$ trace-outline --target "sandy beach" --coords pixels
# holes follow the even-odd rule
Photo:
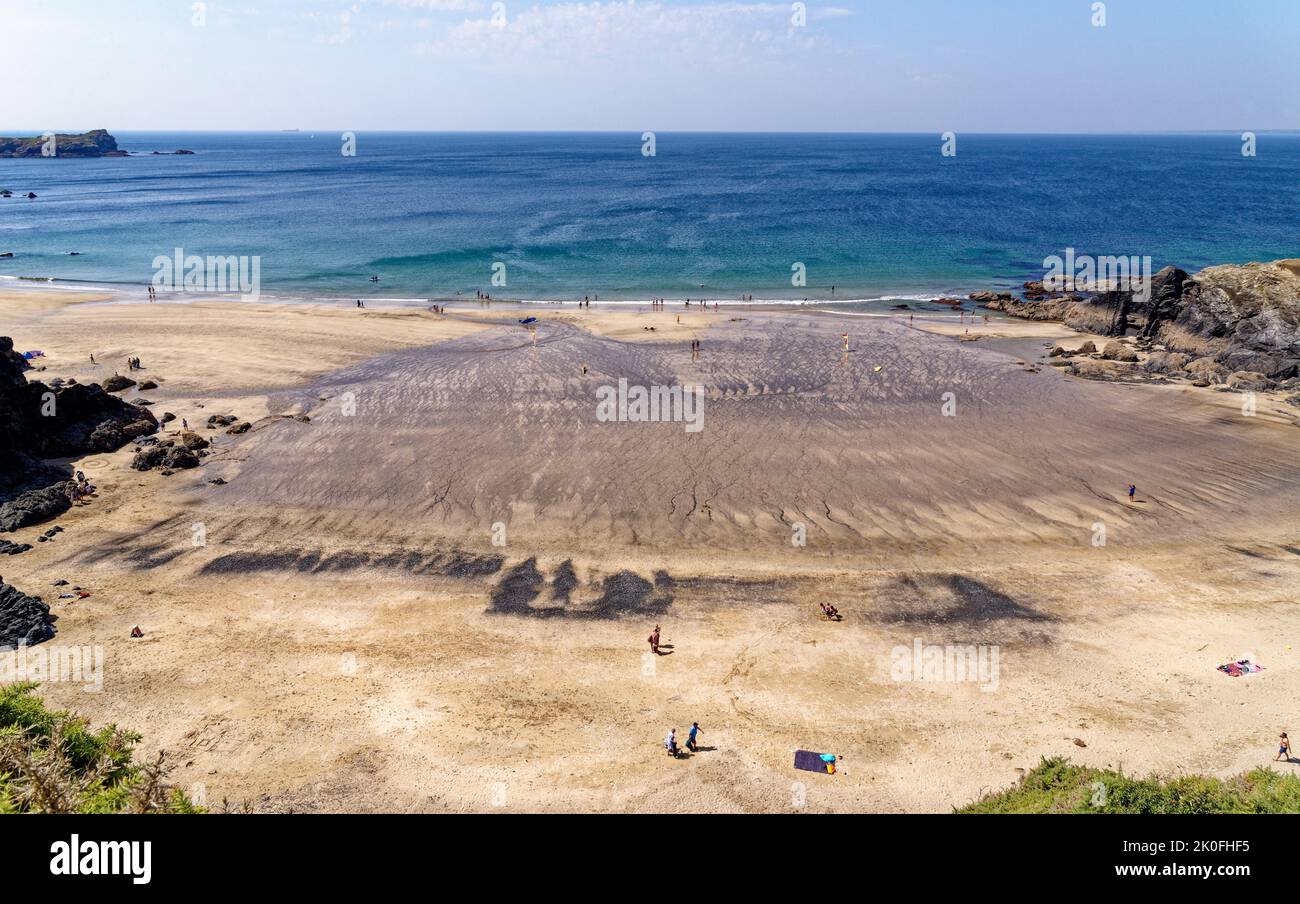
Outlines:
[[[131,471],[132,449],[73,462],[98,484],[98,497],[58,519],[63,535],[0,564],[4,580],[53,604],[60,644],[106,649],[104,693],[53,683],[41,689],[47,702],[141,732],[144,751],[169,750],[179,785],[266,811],[944,812],[1012,783],[1046,755],[1137,773],[1230,775],[1269,761],[1277,731],[1295,728],[1300,584],[1300,412],[1263,393],[1256,416],[1243,416],[1238,395],[1184,386],[1084,382],[1040,361],[1046,344],[1087,339],[1056,324],[837,314],[828,310],[540,309],[535,339],[512,309],[453,306],[447,313],[324,305],[106,304],[97,295],[10,291],[0,295],[0,333],[46,354],[34,379],[104,380],[137,355],[157,388],[126,393],[195,426],[227,413],[254,425],[244,436],[204,431],[215,447],[201,468],[169,476]],[[624,380],[631,386],[702,386],[702,425],[600,421],[597,393]],[[984,680],[906,680],[897,666],[917,644],[993,649],[999,668]],[[795,749],[839,753],[843,770],[832,778],[792,770]],[[686,760],[666,757],[662,738],[700,723],[703,749]],[[1265,672],[1232,680],[1215,666],[1247,657]],[[92,591],[85,601],[57,601],[59,579]],[[659,623],[668,655],[651,656],[645,637]],[[844,621],[822,620],[818,603],[834,604]],[[9,536],[33,544],[47,524]]]

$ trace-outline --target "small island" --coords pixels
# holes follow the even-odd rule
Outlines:
[[[105,130],[96,130],[78,135],[54,135],[54,155],[49,155],[42,153],[49,139],[45,136],[29,138],[10,138],[0,137],[0,158],[39,158],[45,156],[76,158],[127,157],[127,152],[120,150],[114,137]]]
[[[43,153],[49,140],[48,136],[25,138],[14,138],[0,137],[0,158],[39,158],[47,156],[61,158],[96,158],[133,156],[128,152],[120,149],[115,138],[105,130],[95,130],[82,134],[58,134],[54,136],[53,154]],[[169,154],[158,151],[152,152],[151,156],[194,155],[192,150],[178,150]]]

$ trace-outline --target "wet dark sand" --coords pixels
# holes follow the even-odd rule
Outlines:
[[[431,347],[385,355],[331,375],[305,390],[275,397],[272,407],[309,409],[313,422],[268,421],[239,447],[238,462],[211,467],[231,484],[202,494],[204,503],[223,509],[270,508],[290,532],[299,520],[343,524],[368,536],[433,533],[477,547],[490,539],[492,524],[505,523],[511,545],[595,553],[612,546],[664,549],[701,546],[738,552],[789,547],[794,523],[807,524],[809,546],[838,554],[892,548],[1046,542],[1088,546],[1099,521],[1134,544],[1222,532],[1300,499],[1300,469],[1287,433],[1249,418],[1206,414],[1186,398],[1159,389],[1095,384],[1067,378],[1048,368],[1033,374],[999,351],[910,329],[902,322],[788,313],[751,315],[708,331],[700,361],[692,362],[688,343],[618,342],[557,320],[543,322],[535,349],[526,331],[511,323]],[[622,380],[641,385],[705,385],[703,431],[689,434],[681,423],[599,423],[596,389]],[[1129,482],[1139,485],[1138,505],[1123,500]],[[955,402],[955,417],[943,416],[947,393]],[[842,331],[851,332],[851,352],[842,355]],[[349,398],[355,399],[355,416],[341,413]]]

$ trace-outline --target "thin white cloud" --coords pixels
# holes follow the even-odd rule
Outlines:
[[[813,34],[809,28],[796,26],[791,4],[733,2],[679,6],[633,0],[612,0],[608,2],[573,2],[531,7],[515,14],[509,2],[489,16],[467,19],[437,39],[417,45],[417,51],[429,55],[478,59],[515,68],[547,64],[574,64],[594,58],[667,61],[686,59],[720,64],[747,55],[778,56],[832,47],[829,39]],[[851,15],[849,9],[811,7],[809,19]]]

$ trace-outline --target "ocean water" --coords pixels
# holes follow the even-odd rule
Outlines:
[[[1043,258],[1073,246],[1080,254],[1152,256],[1155,269],[1173,263],[1191,271],[1210,264],[1300,256],[1300,134],[1261,134],[1256,158],[1242,157],[1240,135],[959,136],[956,157],[943,157],[939,135],[827,135],[657,134],[657,156],[644,157],[641,134],[358,134],[356,157],[344,157],[339,133],[118,133],[120,146],[134,152],[193,150],[195,155],[93,160],[0,160],[0,187],[40,197],[0,200],[0,254],[0,279],[33,277],[134,288],[149,284],[155,258],[176,253],[259,256],[263,297],[424,299],[490,292],[496,297],[527,300],[693,298],[728,301],[749,293],[763,300],[916,298],[1013,286],[1044,275]],[[807,268],[807,287],[791,285],[796,262]],[[490,284],[496,263],[505,264],[506,287]]]

